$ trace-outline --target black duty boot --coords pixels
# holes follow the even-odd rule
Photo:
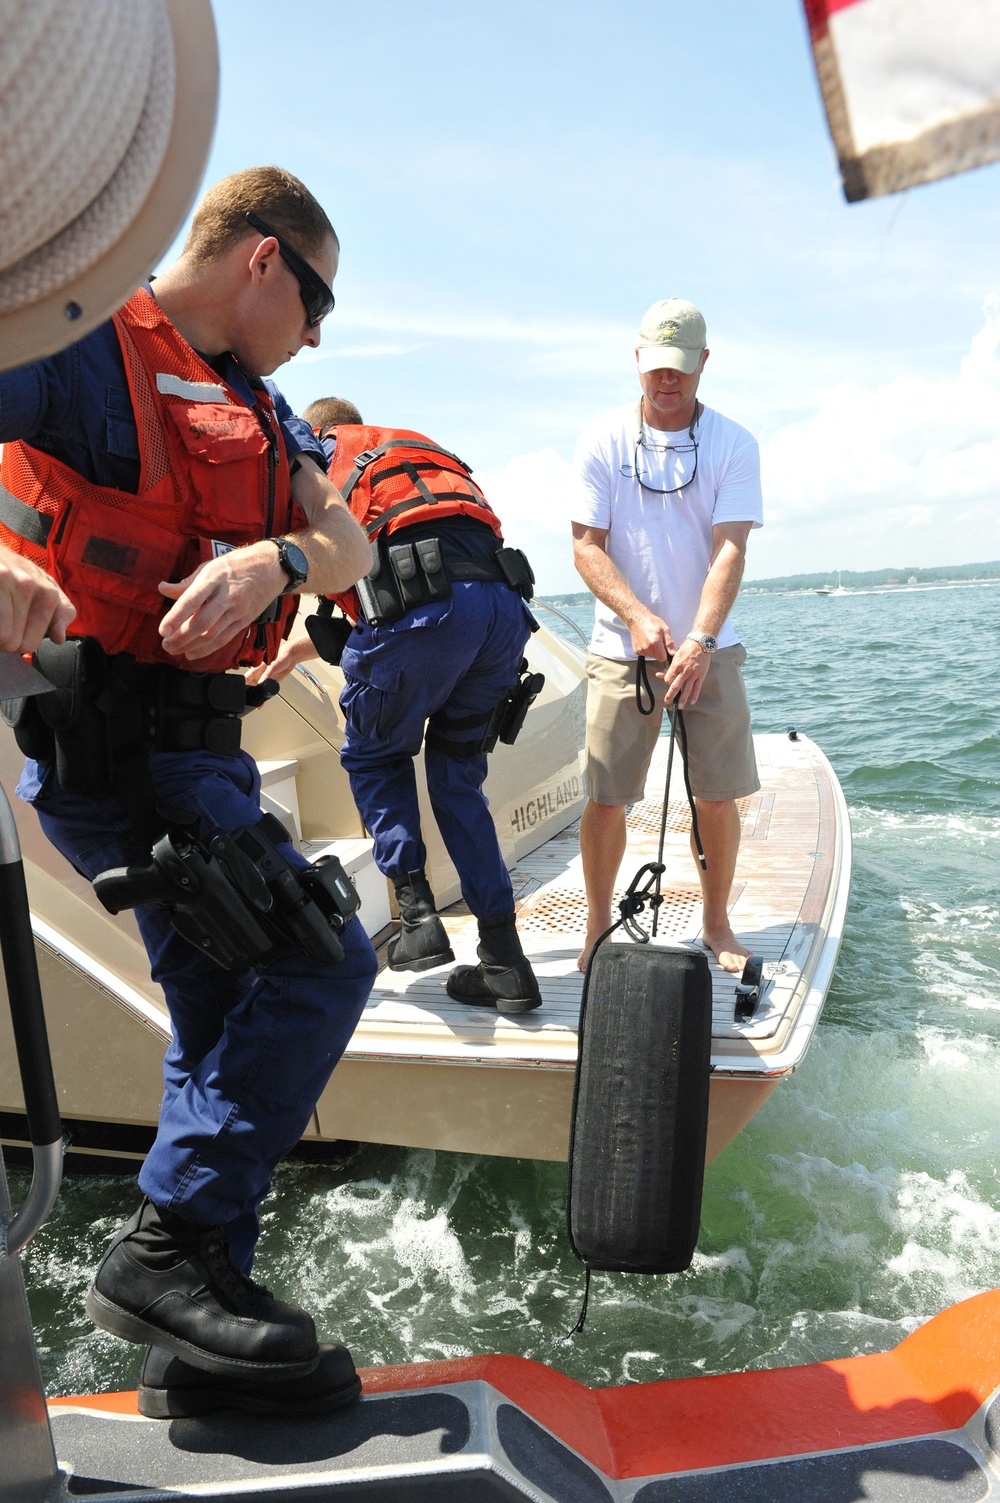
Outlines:
[[[115,1237],[86,1299],[87,1312],[95,1324],[126,1340],[154,1344],[211,1373],[261,1380],[303,1376],[316,1369],[321,1357],[312,1319],[302,1308],[280,1301],[233,1266],[221,1228],[197,1226],[146,1201]]]
[[[257,1378],[223,1377],[193,1366],[160,1347],[150,1347],[144,1362],[138,1394],[139,1413],[151,1418],[173,1418],[199,1415],[219,1409],[231,1409],[254,1415],[302,1417],[328,1413],[348,1406],[360,1396],[361,1386],[350,1352],[340,1344],[320,1344],[319,1366],[305,1377],[268,1380]]]
[[[423,971],[455,960],[446,931],[437,913],[434,898],[424,871],[413,871],[393,882],[403,927],[388,943],[388,967],[393,970]]]
[[[447,992],[454,999],[478,1006],[495,1006],[500,1013],[523,1013],[541,1005],[542,1000],[536,979],[530,964],[524,954],[515,924],[515,915],[511,913],[500,918],[480,920],[478,925],[480,937],[478,948],[480,963],[476,966],[460,965],[448,977]]]

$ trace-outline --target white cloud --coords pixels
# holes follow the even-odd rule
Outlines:
[[[592,347],[601,352],[631,350],[635,337],[635,328],[612,319],[582,318],[551,319],[532,317],[514,317],[482,312],[457,310],[450,301],[445,306],[417,311],[412,308],[369,307],[357,306],[337,316],[343,328],[361,328],[436,339],[523,344],[551,349]]]
[[[532,563],[539,593],[561,593],[585,589],[573,566],[570,527],[570,499],[573,483],[571,467],[552,447],[513,457],[499,469],[476,473],[476,479],[501,518],[505,540],[512,546],[523,548]]]
[[[984,307],[984,320],[956,374],[935,379],[900,376],[874,388],[845,380],[820,395],[814,413],[781,427],[763,447],[762,465],[767,527],[755,542],[750,573],[756,577],[828,567],[861,568],[893,564],[927,565],[993,559],[1000,552],[1000,298],[991,295]]]
[[[1000,296],[986,301],[983,322],[957,372],[933,380],[903,375],[874,386],[844,380],[813,394],[808,415],[786,423],[761,447],[766,526],[751,539],[747,578],[822,570],[963,563],[1000,557]],[[514,456],[476,476],[502,518],[506,537],[530,554],[541,591],[562,592],[583,588],[572,565],[569,526],[572,473],[570,464],[552,446]]]

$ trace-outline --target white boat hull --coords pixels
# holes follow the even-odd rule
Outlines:
[[[448,968],[417,974],[382,971],[350,1046],[318,1105],[308,1143],[318,1146],[344,1139],[553,1160],[566,1159],[582,978],[576,966],[586,916],[575,824],[582,805],[583,676],[581,654],[544,631],[532,638],[532,665],[546,673],[546,687],[517,743],[493,756],[487,790],[518,898],[519,930],[540,978],[544,1007],[515,1019],[453,1002],[444,991]],[[708,1159],[726,1146],[803,1057],[822,1008],[841,937],[850,871],[850,834],[842,794],[826,759],[807,738],[757,737],[763,789],[742,804],[743,844],[731,902],[734,926],[765,959],[767,984],[755,1019],[733,1022],[734,978],[714,965],[713,1062]],[[68,1166],[121,1168],[139,1164],[156,1122],[169,1020],[130,913],[112,919],[42,835],[32,812],[19,805],[18,817],[60,1103],[69,1131]],[[247,722],[247,744],[263,767],[266,799],[312,853],[334,841],[365,894],[361,917],[381,950],[391,931],[388,887],[376,871],[337,756],[341,737],[337,670],[313,665],[294,676],[281,697]],[[697,944],[700,912],[696,875],[688,849],[686,801],[671,793],[659,940]],[[476,930],[428,811],[429,870],[459,960],[475,960]],[[654,768],[647,801],[629,810],[629,848],[619,877],[624,888],[639,865],[655,857],[660,821],[662,771]],[[21,1096],[6,1033],[7,1009],[0,1007],[0,1131],[7,1146],[20,1142]],[[2,774],[10,787],[19,762],[11,740],[4,737]]]

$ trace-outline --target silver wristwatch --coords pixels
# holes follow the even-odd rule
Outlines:
[[[711,653],[716,650],[718,645],[716,637],[708,634],[689,633],[687,639],[697,642],[704,652]]]

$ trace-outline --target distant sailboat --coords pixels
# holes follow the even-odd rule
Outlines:
[[[836,596],[849,594],[849,591],[841,584],[841,571],[838,571],[838,578],[836,586],[828,585],[816,588],[815,593],[822,595],[831,595]]]

